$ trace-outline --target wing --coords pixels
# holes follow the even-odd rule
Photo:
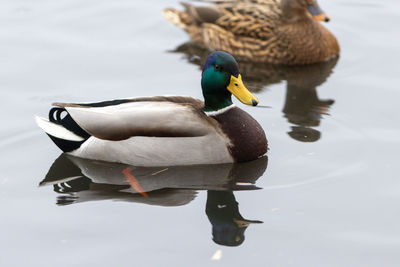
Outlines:
[[[185,98],[181,97],[158,97],[154,98],[142,98],[126,100],[119,100],[88,104],[77,104],[55,103],[54,105],[65,109],[79,126],[91,135],[101,139],[110,140],[123,140],[135,136],[177,137],[189,137],[207,135],[212,129],[212,120],[203,113],[200,107],[202,102],[188,97]]]
[[[204,0],[203,2],[215,3],[212,7],[217,9],[221,14],[214,24],[232,33],[236,36],[250,37],[263,40],[267,40],[272,34],[276,25],[280,20],[281,17],[280,0],[222,0],[218,1],[208,0]],[[203,9],[201,13],[206,13]],[[206,23],[211,23],[208,21],[203,21]]]

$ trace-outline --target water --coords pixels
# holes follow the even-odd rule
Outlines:
[[[0,266],[129,266],[136,265],[157,266],[205,266],[209,265],[242,266],[399,266],[400,212],[397,204],[400,199],[399,163],[400,131],[398,82],[399,40],[396,24],[400,15],[399,3],[395,1],[319,1],[333,19],[327,26],[338,38],[342,51],[339,61],[305,69],[280,69],[243,65],[243,78],[255,92],[264,108],[241,107],[253,115],[265,128],[270,144],[269,158],[263,158],[257,167],[224,165],[217,168],[128,169],[135,175],[136,181],[120,175],[126,166],[111,166],[93,162],[79,162],[60,156],[60,152],[34,123],[33,114],[46,115],[52,101],[93,101],[134,96],[177,94],[202,97],[199,85],[201,52],[186,46],[177,48],[188,41],[186,34],[164,20],[160,11],[166,6],[178,6],[177,1],[44,1],[3,1],[0,13],[0,85],[1,91],[0,172]],[[219,235],[222,230],[231,234]],[[220,207],[227,212],[218,213]],[[90,168],[94,163],[101,167]]]

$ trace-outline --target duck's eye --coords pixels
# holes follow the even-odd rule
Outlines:
[[[221,66],[217,64],[214,66],[214,67],[216,71],[222,71],[222,66]]]

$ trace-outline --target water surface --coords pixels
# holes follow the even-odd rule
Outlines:
[[[131,166],[111,166],[96,162],[83,163],[60,156],[60,152],[34,123],[33,114],[45,116],[52,101],[79,102],[138,96],[169,94],[189,95],[200,98],[200,67],[203,52],[187,45],[187,34],[162,19],[161,10],[168,6],[178,6],[177,1],[44,1],[4,0],[0,12],[0,84],[2,100],[0,111],[0,209],[2,213],[0,224],[0,266],[129,266],[136,265],[157,266],[244,266],[398,266],[400,241],[400,182],[399,178],[400,120],[398,61],[400,52],[397,24],[400,14],[398,1],[321,0],[320,4],[333,19],[327,26],[338,38],[343,52],[339,60],[305,68],[279,68],[242,64],[243,78],[258,96],[263,107],[242,107],[257,119],[266,131],[271,146],[267,157],[256,167],[223,165],[217,168],[137,169]],[[136,181],[121,173],[127,167]],[[87,164],[97,164],[93,174]]]

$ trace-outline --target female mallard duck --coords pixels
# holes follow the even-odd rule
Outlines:
[[[172,9],[165,9],[164,14],[167,19],[188,32],[193,42],[212,50],[224,50],[234,55],[237,59],[242,61],[265,62],[274,64],[297,65],[310,64],[328,60],[339,55],[339,45],[333,34],[318,21],[329,21],[329,17],[323,13],[316,0],[203,0],[207,2],[213,2],[214,6],[203,6],[197,7],[184,3],[185,11],[180,11]]]
[[[267,152],[267,141],[264,131],[257,121],[244,111],[234,105],[231,99],[232,94],[245,104],[255,106],[260,101],[247,90],[242,81],[237,62],[230,54],[218,50],[209,56],[203,69],[201,84],[205,102],[189,97],[178,96],[174,97],[149,97],[117,100],[86,104],[56,103],[49,113],[49,120],[36,117],[36,122],[50,137],[57,146],[63,151],[79,157],[114,162],[118,162],[138,166],[157,166],[211,164],[250,161],[258,158]]]

